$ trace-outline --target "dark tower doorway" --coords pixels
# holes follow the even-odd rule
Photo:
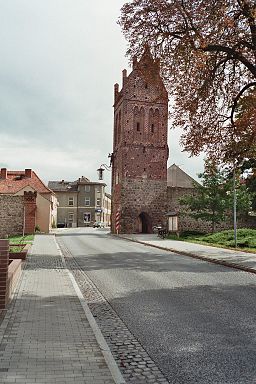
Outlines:
[[[150,216],[147,213],[143,212],[139,215],[139,232],[142,233],[152,233],[152,224]]]

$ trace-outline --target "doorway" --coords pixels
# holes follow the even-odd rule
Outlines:
[[[138,228],[138,232],[141,233],[152,233],[152,224],[150,216],[147,213],[143,212],[139,215],[138,220],[139,223]]]

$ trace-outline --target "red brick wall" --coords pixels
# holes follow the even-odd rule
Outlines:
[[[150,216],[151,226],[165,221],[164,213],[166,213],[167,173],[168,148],[167,143],[168,109],[168,96],[159,73],[159,62],[153,60],[150,54],[147,50],[140,61],[134,61],[133,70],[129,76],[123,70],[123,82],[121,92],[115,84],[114,125],[112,176],[112,232],[115,232],[115,215],[117,210],[121,208],[121,233],[136,232],[138,216],[143,212]]]
[[[7,303],[8,299],[6,296],[7,288],[8,271],[9,259],[9,241],[7,240],[0,240],[0,311],[4,309]]]
[[[29,234],[34,233],[35,229],[36,221],[36,199],[37,193],[35,192],[24,192],[24,201],[25,221],[25,231],[24,229],[25,234]]]

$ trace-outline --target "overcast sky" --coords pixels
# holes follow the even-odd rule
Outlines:
[[[121,83],[121,70],[127,68],[129,73],[128,60],[125,56],[127,45],[122,35],[120,27],[116,23],[124,0],[0,0],[0,127],[0,167],[6,167],[11,170],[21,170],[25,168],[33,168],[46,184],[50,180],[74,180],[83,175],[93,181],[97,179],[96,169],[103,163],[108,163],[107,154],[112,151],[113,106],[113,86],[116,82]],[[193,177],[203,170],[203,158],[188,158],[187,153],[182,153],[179,144],[179,131],[169,130],[170,157],[167,165],[175,163]],[[105,182],[110,183],[110,173],[106,172]]]

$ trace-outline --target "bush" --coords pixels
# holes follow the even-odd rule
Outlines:
[[[228,230],[224,231],[213,234],[198,237],[194,237],[195,240],[204,241],[202,242],[217,244],[226,246],[230,247],[234,247],[235,246],[234,235],[234,231],[232,230]],[[243,228],[244,229],[238,229],[237,232],[237,246],[243,248],[256,248],[256,230]]]

